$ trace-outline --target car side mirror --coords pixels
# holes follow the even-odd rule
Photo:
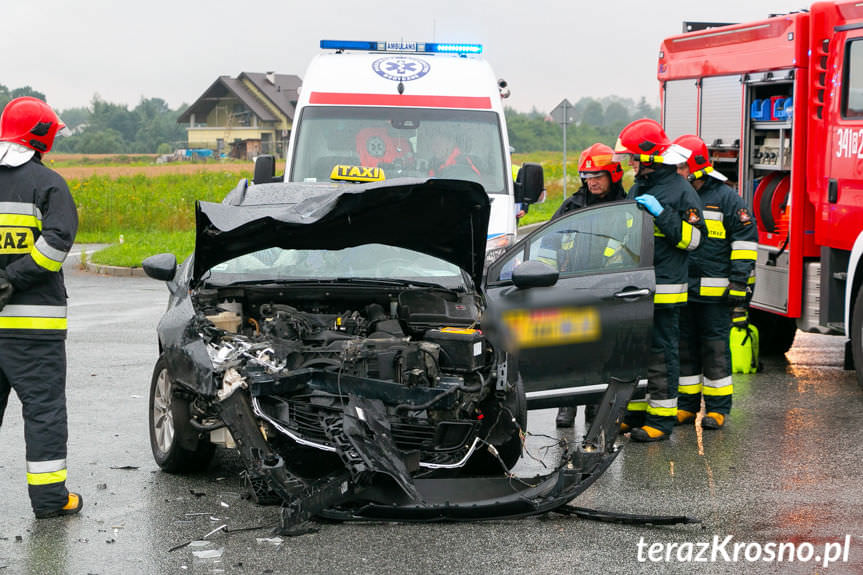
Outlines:
[[[559,272],[550,266],[542,262],[533,260],[529,260],[519,264],[513,269],[511,278],[514,285],[520,289],[526,289],[536,287],[547,287],[555,285],[559,277]]]
[[[143,260],[142,264],[142,268],[149,277],[154,279],[168,282],[173,280],[176,274],[177,266],[177,261],[174,253],[164,253],[151,256]]]
[[[539,163],[524,163],[519,170],[516,181],[516,202],[531,204],[539,201],[544,190],[544,179],[542,167]]]
[[[253,183],[255,184],[270,183],[283,181],[282,177],[277,178],[275,175],[276,163],[275,156],[267,154],[255,157]]]

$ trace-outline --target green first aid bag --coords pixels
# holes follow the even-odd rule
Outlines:
[[[730,333],[730,345],[732,369],[732,373],[754,373],[758,372],[759,340],[758,328],[752,324],[746,323],[740,326],[732,326]]]

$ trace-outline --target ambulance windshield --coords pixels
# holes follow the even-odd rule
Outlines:
[[[298,123],[290,180],[300,182],[329,181],[335,165],[345,165],[382,168],[387,180],[400,177],[433,177],[477,181],[491,194],[506,193],[505,159],[498,116],[492,111],[414,108],[358,107],[305,107]]]

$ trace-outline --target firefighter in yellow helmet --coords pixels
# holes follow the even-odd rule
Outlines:
[[[42,154],[50,152],[56,133],[65,126],[50,107],[40,99],[25,97],[11,100],[0,117],[0,268],[0,422],[12,389],[21,401],[24,421],[28,491],[34,515],[39,519],[77,513],[82,507],[82,497],[66,490],[67,420],[65,394],[66,374],[66,293],[61,266],[75,238],[78,222],[75,204],[64,179],[41,163]],[[6,497],[12,496],[7,486]]]

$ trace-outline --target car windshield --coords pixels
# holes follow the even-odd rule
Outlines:
[[[296,182],[329,181],[334,166],[345,165],[382,168],[387,179],[398,177],[435,177],[476,181],[490,194],[506,193],[505,159],[499,122],[495,113],[481,110],[415,109],[376,107],[327,107],[306,107],[299,122],[290,179]]]
[[[461,270],[455,265],[435,257],[407,249],[379,244],[369,244],[338,250],[307,250],[267,248],[228,260],[210,268],[207,282],[222,285],[240,282],[254,282],[353,279],[392,280],[416,281],[435,284],[451,289],[464,289],[465,283]]]

